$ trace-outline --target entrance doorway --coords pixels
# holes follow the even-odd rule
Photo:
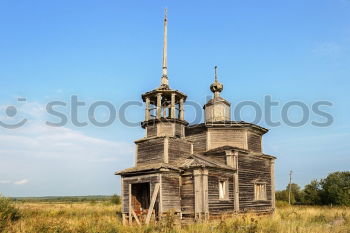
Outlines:
[[[141,216],[139,215],[147,214],[147,210],[149,209],[150,203],[150,183],[148,182],[144,183],[140,183],[132,184],[132,188],[131,192],[132,196],[132,206],[136,214],[136,215]]]

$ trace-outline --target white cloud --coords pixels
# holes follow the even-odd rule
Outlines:
[[[132,153],[133,147],[131,143],[110,141],[94,137],[88,136],[78,130],[74,130],[66,127],[54,127],[46,125],[45,120],[45,106],[41,104],[33,102],[27,102],[20,108],[23,116],[29,119],[25,125],[19,128],[6,130],[0,128],[0,156],[29,157],[58,158],[79,158],[97,161],[110,161],[117,160],[119,156]],[[5,106],[0,106],[0,109],[5,109]]]
[[[12,131],[8,131],[7,133],[0,135],[0,153],[2,156],[15,157],[30,157],[51,158],[74,159],[79,159],[99,161],[108,161],[112,159],[118,159],[119,156],[132,153],[133,148],[131,143],[121,142],[115,142],[88,136],[79,131],[63,127],[53,127],[37,123],[28,125]]]
[[[21,108],[22,113],[18,116],[30,119],[24,126],[16,129],[5,129],[0,126],[0,179],[1,191],[6,195],[18,196],[43,195],[65,195],[86,193],[110,193],[114,192],[118,189],[115,185],[117,178],[112,174],[117,170],[130,166],[133,155],[134,147],[132,142],[114,141],[100,138],[88,135],[84,132],[66,127],[52,127],[45,124],[45,110],[42,105],[35,103],[30,103],[28,106]],[[0,108],[5,109],[2,105]],[[15,118],[13,122],[17,122]]]
[[[24,179],[16,181],[4,180],[0,180],[0,184],[10,184],[21,185],[26,184],[30,181],[27,179]]]
[[[17,185],[21,185],[26,184],[30,181],[27,179],[21,179],[23,180],[15,181],[14,184]]]

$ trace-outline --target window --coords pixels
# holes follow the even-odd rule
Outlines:
[[[267,200],[266,189],[266,184],[262,183],[256,183],[254,187],[255,199],[256,200]]]
[[[228,181],[226,180],[223,180],[219,181],[219,199],[228,199]]]

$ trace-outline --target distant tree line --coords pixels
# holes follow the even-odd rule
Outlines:
[[[115,194],[111,196],[103,195],[99,195],[79,196],[58,196],[38,197],[15,197],[9,198],[13,201],[20,202],[54,202],[52,203],[59,202],[67,203],[82,202],[88,202],[92,203],[103,202],[111,202],[111,203],[119,205],[121,202],[121,197]]]
[[[350,206],[350,172],[335,172],[328,175],[325,179],[317,180],[313,180],[302,189],[297,184],[293,183],[291,185],[291,204],[314,205],[335,205]],[[276,191],[276,200],[288,202],[289,194],[289,185],[287,185],[286,189],[281,191]]]

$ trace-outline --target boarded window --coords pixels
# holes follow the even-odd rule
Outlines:
[[[255,195],[255,200],[267,200],[266,189],[266,184],[262,183],[256,183],[254,187]]]
[[[226,180],[223,180],[219,181],[219,199],[228,199],[228,181]]]

